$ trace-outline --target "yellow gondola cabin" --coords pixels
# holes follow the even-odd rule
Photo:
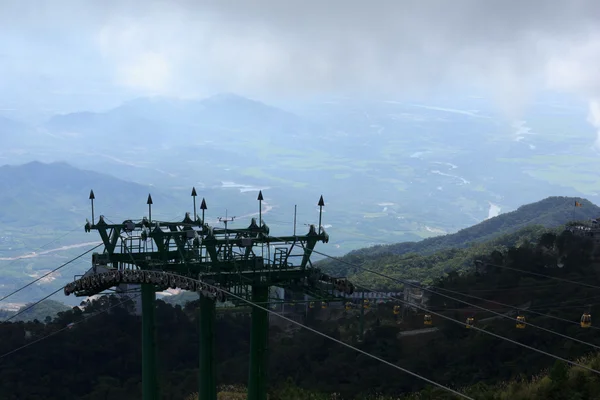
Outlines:
[[[591,315],[588,313],[584,313],[581,318],[581,322],[580,323],[582,328],[589,328],[591,325]]]
[[[424,325],[432,325],[432,319],[431,315],[427,314],[424,317]]]
[[[516,328],[519,329],[524,329],[526,325],[526,321],[524,316],[520,315],[518,316],[517,317],[516,324]]]
[[[398,315],[400,312],[400,306],[396,305],[395,305],[393,309],[393,311],[394,315]]]
[[[474,324],[475,323],[475,319],[472,317],[468,317],[466,321],[466,328],[470,329]]]

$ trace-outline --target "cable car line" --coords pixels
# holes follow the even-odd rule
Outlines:
[[[504,318],[513,319],[512,317],[496,312],[490,309],[475,305],[471,303],[449,296],[437,292],[438,289],[470,297],[508,307],[512,309],[520,310],[520,308],[493,301],[452,290],[436,287],[436,290],[423,288],[423,290],[436,293],[441,296],[493,313]],[[360,265],[354,264],[333,256],[314,250],[312,252],[348,265],[376,274],[380,276],[406,285],[411,285],[406,281],[388,276],[366,268]],[[559,336],[599,349],[600,347],[591,343],[580,340],[540,326],[529,323],[526,324],[535,328],[540,329]],[[573,321],[545,314],[531,310],[528,311],[528,312],[571,323],[579,324],[583,327],[587,328],[600,329],[600,328],[594,327],[587,323],[583,324],[583,316],[580,322]],[[524,316],[519,315],[523,321],[518,321],[517,328],[521,327],[524,321]],[[577,283],[575,280],[570,282]],[[490,266],[494,264],[486,264]],[[585,318],[590,318],[589,316]]]
[[[597,370],[567,359],[547,352],[519,342],[495,333],[478,327],[473,324],[470,328],[495,337],[499,339],[507,341],[517,345],[564,362],[572,365],[577,366],[594,373],[600,375],[600,371]],[[357,284],[355,286],[372,292],[379,293],[389,298],[411,306],[412,307],[422,310],[433,315],[435,315],[447,320],[463,325],[466,323],[461,321],[460,321],[418,305],[396,298],[396,297],[375,291]]]
[[[564,307],[564,303],[571,303],[577,301],[586,301],[600,298],[600,295],[596,296],[593,296],[581,298],[576,298],[559,302],[553,302],[549,304],[545,304],[537,305],[532,309],[555,309],[562,308]],[[575,305],[575,307],[583,307],[587,306],[587,304],[585,305]],[[561,307],[556,307],[559,306]]]
[[[344,346],[360,353],[406,373],[459,396],[466,399],[476,400],[468,396],[411,371],[383,359],[353,346],[310,327],[259,305],[253,302],[217,286],[212,285],[200,280],[191,278],[186,278],[194,281],[202,283],[207,286],[222,292],[229,296],[230,296],[247,303],[252,306],[277,316],[285,320],[298,326]],[[180,275],[164,272],[164,274],[176,277],[181,277]]]
[[[441,290],[469,297],[483,301],[517,310],[518,311],[522,311],[535,314],[565,322],[571,323],[579,325],[580,323],[576,321],[570,320],[531,310],[532,309],[526,309],[506,304],[492,300],[487,299],[471,295],[466,294],[449,289],[436,287],[436,290]],[[596,327],[592,326],[591,328],[600,330],[600,327]],[[536,326],[527,322],[527,325],[536,327]],[[544,327],[539,329],[545,329]]]
[[[503,318],[515,319],[512,317],[494,311],[454,297],[443,294],[431,289],[425,288],[421,288],[422,290],[434,293],[443,297],[466,304],[467,305],[492,313]],[[329,255],[313,250],[313,252],[323,255],[323,256],[332,258],[352,266],[377,275],[381,277],[395,281],[407,285],[411,284],[404,280],[388,276],[379,272],[368,269],[356,264],[351,263]],[[595,348],[600,350],[600,346],[554,331],[540,326],[529,323],[527,325],[579,343]]]
[[[186,279],[199,282],[218,291],[242,301],[252,306],[273,314],[289,322],[306,329],[321,336],[367,356],[399,370],[429,383],[459,396],[471,400],[476,400],[468,396],[420,375],[383,359],[330,336],[287,317],[284,316],[233,293],[220,287],[192,278],[184,277]],[[163,271],[162,273],[169,276],[182,278],[180,275]],[[369,308],[369,299],[364,299],[362,307]],[[127,251],[133,261],[135,261],[131,252]]]
[[[314,250],[312,252],[348,265],[357,268],[406,285],[411,285],[407,281],[391,277],[381,273],[366,268],[361,265],[351,263],[336,257]],[[494,314],[503,318],[514,319],[511,317],[494,311],[487,308],[476,305],[466,301],[462,300],[440,293],[436,290],[423,288],[424,291],[429,291],[450,299]],[[591,343],[533,324],[529,323],[525,324],[547,332],[600,350],[600,347]],[[591,328],[591,318],[588,314],[582,317],[579,323],[582,328]],[[537,312],[531,311],[533,313],[564,321],[571,323],[577,323],[577,322],[564,319]],[[523,323],[525,323],[525,319],[523,315],[518,315],[516,327],[522,329]],[[474,296],[469,295],[448,289],[435,288],[486,301],[488,300]],[[520,308],[496,302],[494,303],[512,308],[513,309],[520,310]],[[570,282],[577,283],[576,281],[572,281]],[[494,264],[486,264],[490,265]]]
[[[584,365],[530,346],[514,340],[480,328],[473,325],[470,328],[512,343],[529,349],[575,366],[577,366],[594,373],[600,375],[600,371]],[[466,396],[427,379],[384,360],[380,359],[375,356],[354,347],[334,338],[328,337],[327,335],[313,329],[291,319],[275,313],[279,317],[313,332],[337,342],[347,347],[351,348],[368,356],[379,360],[387,364],[419,378],[426,380],[431,383],[464,397]],[[432,311],[426,308],[397,298],[393,296],[370,289],[360,285],[355,284],[355,286],[362,288],[366,290],[395,300],[422,310],[434,315],[436,315],[453,322],[463,325],[464,323],[447,316]],[[255,305],[250,301],[227,291],[222,288],[203,282],[201,283],[216,290],[221,291],[231,296],[239,299],[256,307],[271,313],[272,311],[258,305]],[[165,274],[173,276],[178,276],[180,275],[164,272]],[[198,279],[188,278],[195,281],[200,282]],[[333,258],[335,257],[324,254],[324,256]]]
[[[600,371],[597,370],[567,359],[530,346],[492,332],[477,327],[473,324],[469,324],[467,319],[467,324],[470,328],[509,342],[517,345],[537,352],[567,363],[574,366],[578,366],[584,369],[597,374],[600,375]],[[397,298],[386,293],[378,292],[357,284],[354,285],[357,287],[361,287],[366,290],[400,302],[403,304],[408,304],[414,307],[435,315],[462,325],[464,323],[439,313],[434,312],[426,308]],[[333,259],[381,276],[390,279],[394,279],[385,275],[337,258],[313,249],[309,252],[320,254],[325,257]],[[243,301],[252,304],[252,302],[231,293],[219,287],[203,282],[202,283],[214,289],[230,295]],[[328,336],[302,324],[275,313],[277,315],[295,324],[303,327],[325,337]],[[412,375],[415,374],[396,365],[383,360],[380,361],[404,371]],[[354,348],[352,346],[333,338],[330,339],[349,347],[349,348]],[[377,359],[376,357],[359,349],[355,350],[364,354]],[[272,312],[272,311],[258,305],[252,305],[254,306],[267,311],[268,312]],[[167,272],[162,272],[168,275],[175,276],[180,276]],[[198,279],[188,278],[195,281],[200,282]],[[421,377],[421,379],[427,379],[422,377]],[[459,392],[453,392],[457,394]],[[589,344],[590,345],[596,347],[596,346]],[[472,317],[471,320],[473,322]]]
[[[359,265],[354,264],[326,254],[324,253],[313,250],[314,252],[352,266],[375,274],[385,278],[390,279],[404,283],[397,279],[385,275],[375,271],[370,270]],[[595,348],[600,348],[600,347],[592,344],[551,330],[547,330],[546,328],[538,327],[539,329],[546,330],[559,336],[567,338]],[[506,338],[505,339],[517,344],[542,353],[565,361],[566,359],[559,357],[516,341]],[[371,290],[365,287],[362,288],[396,300],[406,304],[410,303],[389,295]],[[461,300],[452,298],[451,296],[447,296],[436,292],[438,294],[470,305],[474,307],[483,309],[487,311],[492,311]],[[441,316],[443,314],[436,313],[426,308],[415,305],[411,303],[410,304],[414,307],[422,309],[424,311]],[[502,336],[492,333],[492,332],[477,328],[471,325],[470,328],[479,330],[500,338],[504,338]],[[442,317],[462,324],[462,322],[453,319],[445,316]],[[589,368],[585,368],[596,373],[600,374],[600,371]],[[569,361],[573,365],[579,365],[579,364]],[[431,289],[422,289],[432,291]],[[354,284],[358,286],[360,285]],[[499,315],[503,315],[498,313]]]
[[[546,278],[559,281],[592,288],[596,289],[600,289],[600,286],[596,285],[589,284],[584,282],[579,282],[567,279],[555,277],[535,272],[517,268],[500,265],[489,263],[484,262],[480,260],[476,260],[475,263],[480,263],[487,266],[502,268],[519,272],[527,273],[528,274]]]

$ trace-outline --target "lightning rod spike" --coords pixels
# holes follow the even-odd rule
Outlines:
[[[264,199],[262,194],[262,190],[260,190],[257,199],[259,203],[259,227],[262,227],[262,200]]]
[[[321,225],[322,227],[322,210],[325,205],[324,200],[322,195],[321,195],[318,203],[319,209],[319,226],[318,233],[320,234],[322,230]]]
[[[194,222],[198,221],[197,220],[197,216],[196,199],[197,193],[195,187],[193,187],[192,190],[191,195],[193,198],[194,219]]]
[[[151,210],[153,202],[150,192],[147,199],[147,203],[149,211],[149,217],[148,219],[150,223],[152,221],[151,214]]]
[[[95,195],[92,188],[92,190],[90,190],[89,199],[91,202],[92,223],[93,226],[95,222],[94,219],[95,219],[94,214],[94,205]]]

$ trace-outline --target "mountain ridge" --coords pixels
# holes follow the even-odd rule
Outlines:
[[[223,111],[225,107],[230,114],[232,106],[243,108],[250,114],[268,115],[268,113],[277,114],[299,120],[302,118],[291,112],[263,102],[232,93],[221,93],[200,99],[182,99],[166,97],[140,97],[125,102],[118,106],[102,112],[94,112],[86,111],[58,114],[50,118],[48,122],[51,126],[56,122],[72,119],[84,119],[122,116],[123,112],[130,112],[135,117],[153,120],[160,120],[161,109],[170,111],[187,121],[189,119],[202,119],[197,116],[205,112]],[[196,121],[201,124],[201,121]]]
[[[487,219],[477,224],[450,234],[433,237],[416,242],[404,242],[395,244],[376,246],[390,251],[389,253],[400,255],[410,252],[425,252],[429,253],[445,247],[453,247],[460,244],[465,245],[475,242],[482,242],[505,233],[511,233],[530,225],[540,225],[548,228],[562,225],[572,220],[588,219],[600,216],[600,208],[589,200],[579,197],[551,196],[536,202],[525,204],[512,211]],[[575,207],[575,201],[581,203],[582,207]],[[359,249],[349,253],[359,252],[365,249]],[[544,214],[535,216],[539,212],[544,212]]]
[[[222,141],[246,142],[250,141],[277,142],[282,145],[288,143],[289,135],[304,135],[319,128],[314,123],[293,113],[265,103],[233,94],[221,94],[199,100],[185,100],[166,98],[152,98],[144,97],[131,100],[105,112],[80,112],[55,115],[44,124],[44,128],[50,133],[61,138],[69,138],[70,146],[105,148],[120,151],[119,147],[144,146],[150,143],[160,146],[175,146],[200,144],[218,138]]]
[[[62,225],[63,223],[70,226],[64,219],[80,222],[91,213],[90,203],[88,198],[90,190],[94,190],[96,197],[96,215],[102,214],[104,210],[119,210],[120,213],[135,212],[146,209],[146,199],[150,192],[156,204],[168,204],[178,200],[154,187],[124,180],[117,177],[99,172],[77,168],[66,162],[56,162],[46,163],[34,161],[17,165],[7,164],[0,166],[0,223],[12,225],[33,226],[41,223]]]
[[[431,281],[435,277],[442,276],[449,271],[467,268],[471,264],[474,253],[514,245],[521,241],[530,239],[544,231],[558,228],[574,220],[586,220],[600,216],[600,208],[588,200],[576,197],[552,196],[533,203],[523,205],[516,210],[494,217],[452,234],[438,236],[415,242],[404,242],[386,245],[380,245],[354,250],[339,258],[318,261],[316,265],[332,273],[371,280],[373,275],[354,270],[349,264],[360,264],[371,270],[379,271],[397,277]],[[575,207],[575,201],[581,203],[583,207]]]

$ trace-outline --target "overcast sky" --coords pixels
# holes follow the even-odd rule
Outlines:
[[[214,0],[178,1],[136,0],[70,1],[66,0],[36,1],[0,0],[0,95],[0,108],[29,101],[54,99],[63,107],[80,107],[148,94],[180,96],[200,96],[225,91],[260,97],[304,97],[322,93],[347,93],[391,97],[398,93],[442,91],[477,91],[493,96],[503,108],[519,107],[537,91],[548,89],[572,92],[591,100],[600,96],[600,0],[381,0]]]

